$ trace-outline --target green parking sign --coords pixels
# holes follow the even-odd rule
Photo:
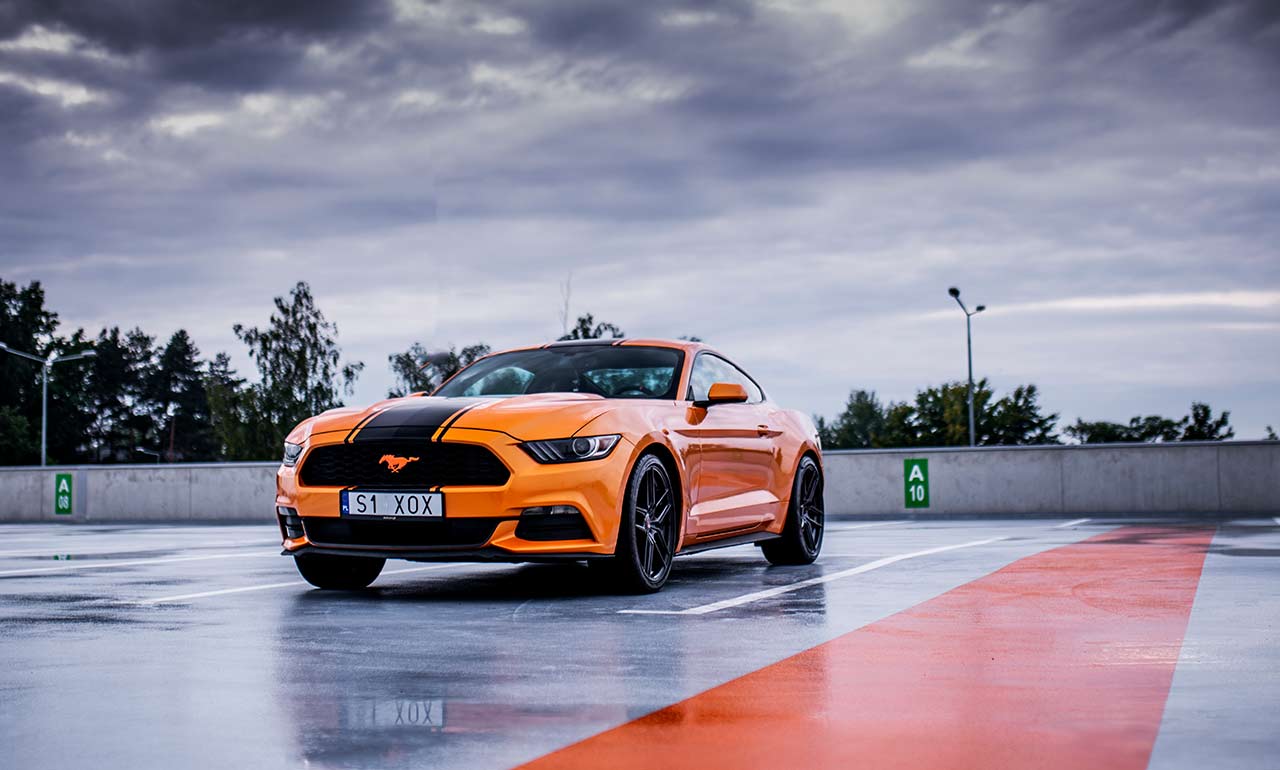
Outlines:
[[[905,459],[904,464],[905,508],[929,508],[929,502],[928,459]]]
[[[71,515],[73,511],[73,478],[71,473],[57,473],[55,477],[55,515]]]

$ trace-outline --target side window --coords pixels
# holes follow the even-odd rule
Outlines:
[[[757,403],[763,400],[763,393],[751,379],[736,367],[718,356],[705,353],[697,357],[691,372],[689,394],[689,400],[705,400],[712,384],[719,382],[727,382],[743,385],[748,395],[748,403]]]

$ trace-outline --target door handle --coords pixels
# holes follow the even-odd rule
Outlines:
[[[757,432],[758,436],[768,436],[772,434],[772,432],[767,424],[759,424],[757,427]]]

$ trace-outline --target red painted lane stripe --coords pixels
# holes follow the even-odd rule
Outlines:
[[[915,607],[532,762],[527,768],[697,768],[1018,768],[1145,768],[1158,729],[1212,530],[1129,527],[1029,557]]]

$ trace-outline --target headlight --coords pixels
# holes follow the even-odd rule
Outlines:
[[[284,447],[282,464],[287,467],[291,467],[295,466],[303,451],[302,445],[285,442]]]
[[[621,438],[618,434],[610,435],[524,442],[520,445],[534,460],[545,464],[574,462],[598,459],[605,457],[611,452]]]

